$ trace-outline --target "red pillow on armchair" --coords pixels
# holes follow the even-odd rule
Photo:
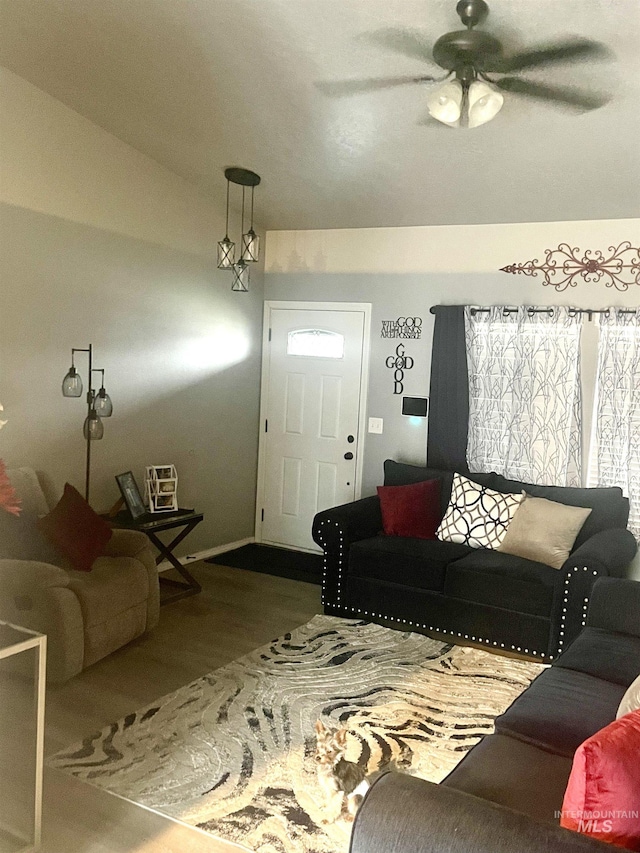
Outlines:
[[[93,563],[97,557],[102,555],[112,535],[112,530],[105,520],[99,517],[74,487],[67,483],[64,488],[63,496],[53,510],[38,520],[37,526],[45,536],[70,562],[73,569],[80,571],[90,571]]]
[[[561,825],[609,843],[634,851],[640,851],[640,709],[621,717],[590,737],[576,750],[571,773],[564,798]]]
[[[436,540],[436,534],[442,515],[440,504],[441,480],[436,479],[400,486],[381,486],[377,488],[382,516],[384,534],[389,535],[401,536]]]

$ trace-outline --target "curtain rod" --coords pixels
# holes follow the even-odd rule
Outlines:
[[[581,309],[570,307],[568,310],[571,316],[578,314],[587,314],[590,322],[594,314],[609,314],[609,309]],[[532,314],[544,313],[553,314],[553,308],[533,308],[529,307],[527,313]],[[471,312],[472,316],[478,313],[489,313],[491,308],[471,308]],[[517,307],[503,307],[503,314],[515,313],[519,310]],[[635,314],[637,310],[619,309],[618,313],[625,315]],[[438,306],[431,306],[430,313],[435,314]]]

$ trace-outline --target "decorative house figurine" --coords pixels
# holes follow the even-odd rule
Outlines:
[[[177,474],[175,466],[171,465],[161,465],[146,467],[146,494],[149,506],[149,512],[154,513],[176,511],[178,507],[177,498]]]

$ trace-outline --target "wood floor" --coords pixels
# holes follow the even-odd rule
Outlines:
[[[47,691],[45,754],[51,754],[102,728],[106,725],[302,624],[321,611],[319,586],[214,564],[198,563],[188,567],[204,588],[201,594],[161,606],[159,626],[151,632],[89,668],[64,685],[49,687]]]
[[[308,621],[314,615],[321,612],[319,586],[219,565],[201,563],[188,567],[203,586],[202,594],[161,606],[159,625],[152,632],[106,658],[62,686],[47,687],[45,754],[51,754],[99,730],[106,725]],[[242,849],[53,770],[46,769],[43,804],[43,853],[226,853]]]

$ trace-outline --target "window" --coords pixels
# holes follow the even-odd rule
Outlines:
[[[344,355],[344,336],[338,333],[319,329],[300,329],[288,333],[287,346],[287,355],[317,357],[335,359],[342,359]]]
[[[498,305],[488,310],[466,309],[465,317],[469,392],[469,422],[467,460],[471,471],[494,471],[519,481],[567,486],[580,484],[580,424],[581,406],[579,356],[581,317],[573,317],[565,307],[533,312],[524,307],[506,311]]]

